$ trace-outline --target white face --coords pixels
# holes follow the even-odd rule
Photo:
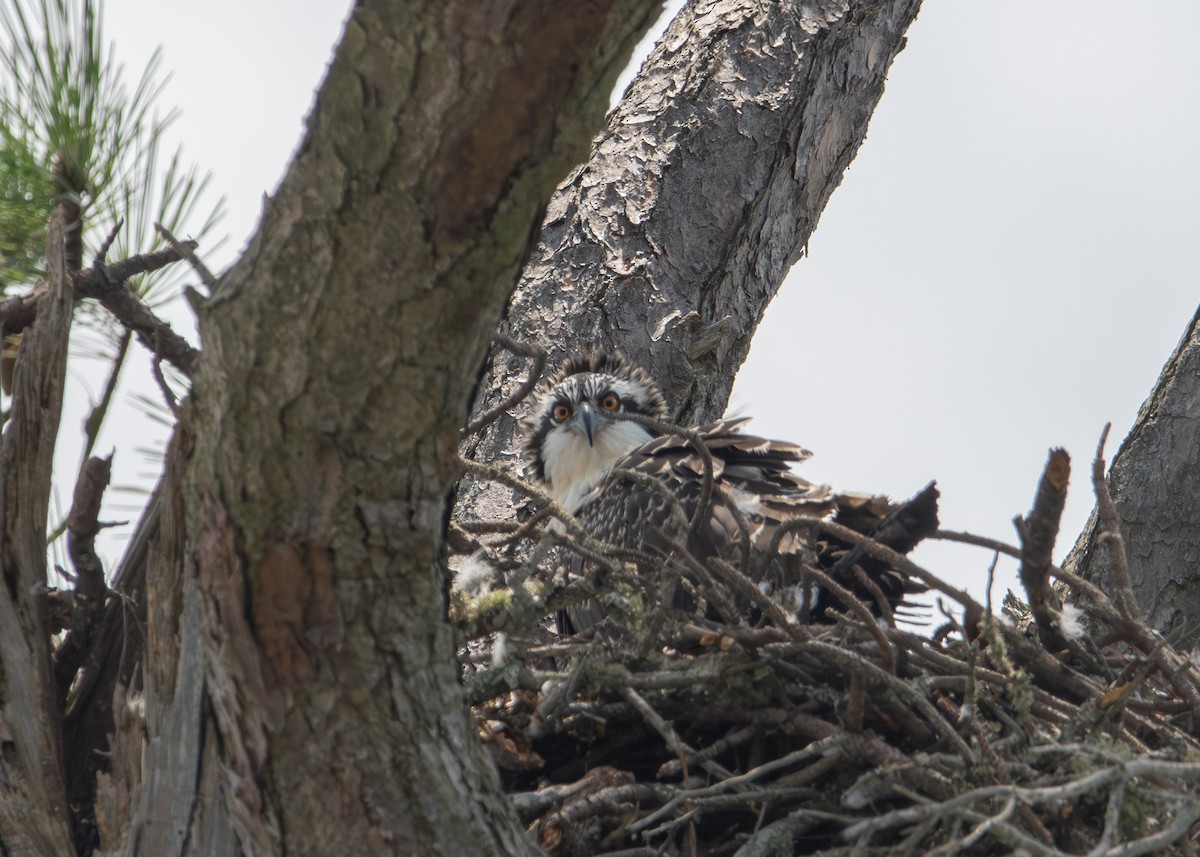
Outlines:
[[[575,512],[583,498],[626,453],[653,438],[643,426],[630,421],[614,421],[601,416],[594,424],[591,443],[584,431],[570,419],[557,426],[546,435],[543,450],[546,477],[554,498],[569,511]]]
[[[543,438],[540,451],[546,481],[554,498],[573,513],[584,497],[625,454],[654,437],[645,427],[633,421],[614,419],[612,415],[624,412],[648,413],[646,389],[630,380],[609,375],[585,374],[569,377],[545,398],[540,419],[550,426]]]

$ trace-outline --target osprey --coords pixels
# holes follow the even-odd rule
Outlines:
[[[863,517],[870,525],[845,521],[856,529],[871,531],[895,517],[896,510],[880,498],[838,496],[795,475],[789,468],[811,454],[794,444],[742,434],[747,418],[719,420],[691,430],[691,437],[658,431],[667,409],[663,394],[648,374],[614,352],[601,351],[569,358],[547,378],[526,421],[525,452],[534,476],[597,540],[665,558],[680,544],[701,564],[716,556],[743,572],[765,592],[778,593],[786,589],[799,612],[823,621],[827,607],[845,608],[821,588],[801,587],[805,563],[819,564],[871,605],[878,589],[894,607],[909,593],[921,590],[891,569],[871,567],[871,560],[843,545],[818,544],[810,529],[783,526],[799,518]],[[569,626],[559,617],[560,630],[586,631],[604,616],[596,604],[568,610]],[[892,546],[907,552],[924,533],[907,535]],[[935,510],[931,521],[918,524],[924,532],[937,527]],[[924,506],[936,505],[936,491],[930,486]]]

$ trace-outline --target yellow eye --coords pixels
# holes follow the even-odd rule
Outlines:
[[[620,401],[617,395],[611,392],[606,394],[601,401],[602,408],[608,411],[613,412],[617,411],[620,406]]]
[[[560,403],[554,407],[552,414],[555,420],[561,422],[569,418],[571,411],[568,405]]]

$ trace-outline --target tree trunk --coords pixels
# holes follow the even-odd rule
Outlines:
[[[101,756],[97,735],[113,735],[96,793],[95,836],[106,853],[135,855],[380,853],[509,854],[533,853],[464,712],[449,623],[444,543],[460,433],[491,336],[532,242],[538,214],[555,181],[580,159],[603,115],[612,81],[659,6],[654,0],[589,0],[577,3],[365,0],[356,6],[309,121],[307,137],[245,256],[199,309],[204,346],[169,454],[166,474],[126,556],[97,649],[107,665],[74,710],[68,753],[80,758]],[[595,341],[621,345],[661,379],[685,422],[718,414],[764,307],[804,245],[857,147],[920,0],[811,3],[723,0],[690,6],[669,31],[592,152],[551,203],[539,246],[508,309],[507,332],[561,352]],[[23,558],[44,540],[44,496],[16,511],[5,484],[2,609],[10,615],[4,649],[4,741],[15,743],[17,787],[0,792],[0,836],[11,853],[63,854],[72,821],[61,776],[59,720],[39,604],[46,570]],[[521,374],[518,361],[496,360],[482,399],[492,401]],[[491,458],[510,445],[514,423],[506,418],[473,451]],[[29,438],[12,438],[20,417],[14,408],[3,478]],[[57,414],[57,404],[35,391],[23,394]],[[47,357],[42,382],[61,386]]]
[[[674,418],[687,425],[720,416],[754,330],[788,269],[801,256],[824,207],[860,146],[890,67],[919,8],[919,0],[883,0],[850,4],[726,0],[688,5],[673,22],[612,115],[587,160],[552,199],[538,244],[508,307],[503,332],[558,355],[597,344],[617,346],[647,368],[665,390]],[[526,362],[503,353],[490,362],[474,412],[489,409],[515,389],[528,370]],[[470,442],[467,453],[484,461],[502,458],[512,447],[517,421],[506,415]],[[512,502],[508,492],[490,485],[480,494],[464,495],[468,517],[501,517]]]
[[[236,839],[247,853],[519,854],[534,851],[498,787],[463,707],[446,604],[443,541],[458,435],[490,336],[528,248],[540,210],[554,183],[580,158],[606,107],[605,95],[656,9],[653,0],[598,0],[566,6],[539,0],[491,6],[462,1],[417,5],[379,0],[357,4],[310,119],[308,135],[247,253],[200,310],[204,349],[172,449],[148,571],[145,739],[127,710],[117,707],[112,774],[102,782],[99,806],[102,849],[131,854],[226,854]]]
[[[63,773],[59,707],[51,658],[47,600],[46,529],[54,448],[60,420],[74,297],[67,267],[64,212],[58,207],[51,218],[46,247],[48,292],[36,321],[24,337],[15,366],[12,413],[4,434],[0,470],[0,658],[3,670],[0,746],[3,752],[0,782],[0,839],[7,854],[66,854],[71,852],[70,816]]]
[[[1112,462],[1107,480],[1121,523],[1135,594],[1155,627],[1163,630],[1182,625],[1194,626],[1200,613],[1200,370],[1200,311],[1196,312]],[[1106,588],[1112,569],[1110,552],[1095,543],[1099,531],[1096,511],[1065,562],[1066,566]]]

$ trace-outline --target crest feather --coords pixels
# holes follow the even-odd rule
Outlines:
[[[666,403],[656,383],[644,369],[631,363],[619,350],[596,349],[588,352],[570,355],[546,378],[543,393],[552,389],[573,375],[584,374],[595,374],[633,381],[653,392],[653,406],[649,415],[656,419],[661,419],[666,413]]]

